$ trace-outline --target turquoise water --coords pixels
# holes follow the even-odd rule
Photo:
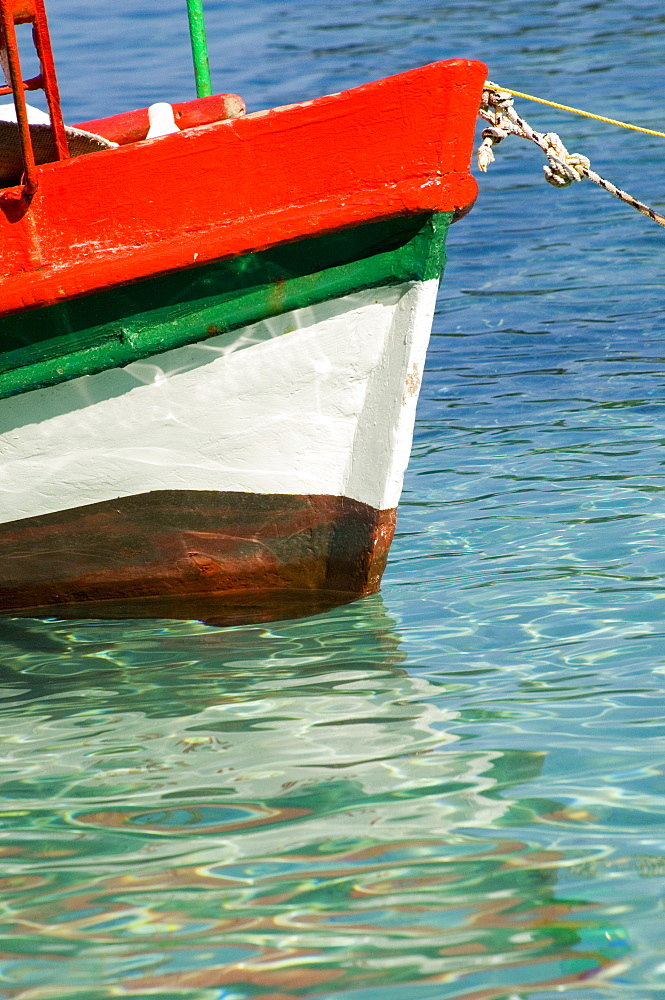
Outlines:
[[[664,232],[588,184],[557,192],[542,182],[539,151],[509,140],[500,146],[473,213],[454,227],[396,538],[381,595],[312,619],[224,630],[194,622],[0,621],[2,772],[0,997],[21,999],[130,997],[303,1000],[554,1000],[665,999],[665,857],[663,571]],[[314,96],[448,55],[483,57],[493,80],[661,130],[663,9],[655,2],[448,3],[366,0],[316,7],[291,2],[215,3],[209,0],[208,26],[216,87],[242,93],[252,109]],[[158,100],[191,97],[186,29],[178,1],[147,12],[125,0],[50,0],[52,26],[67,119],[82,120]],[[524,104],[535,128],[560,130],[570,149],[587,153],[598,171],[663,211],[662,141]]]

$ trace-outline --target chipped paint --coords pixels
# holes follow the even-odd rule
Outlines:
[[[404,389],[402,396],[402,405],[406,405],[409,397],[417,397],[421,383],[421,377],[418,366],[415,362],[411,370],[407,375],[405,380]]]

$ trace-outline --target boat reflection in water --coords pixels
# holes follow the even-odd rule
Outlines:
[[[459,675],[430,674],[410,663],[395,622],[377,595],[313,619],[225,630],[193,622],[69,622],[13,619],[2,621],[3,733],[11,749],[4,778],[4,895],[5,971],[13,996],[68,997],[95,988],[96,996],[247,997],[374,998],[379,990],[401,998],[489,998],[588,984],[616,969],[626,939],[584,900],[557,895],[557,877],[574,861],[556,848],[557,800],[520,799],[520,786],[538,777],[543,756],[540,752],[478,748],[455,732],[464,722]]]

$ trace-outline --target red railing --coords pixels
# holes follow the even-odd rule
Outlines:
[[[16,111],[24,170],[21,186],[16,196],[33,195],[37,187],[36,163],[30,133],[25,95],[26,91],[44,90],[48,105],[55,152],[54,159],[61,160],[69,156],[49,33],[43,0],[0,0],[0,64],[4,70],[7,86],[0,87],[0,95],[12,94]],[[32,24],[32,35],[40,66],[40,74],[25,81],[22,76],[16,31],[16,24]]]

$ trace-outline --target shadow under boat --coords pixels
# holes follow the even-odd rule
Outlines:
[[[3,613],[5,617],[42,618],[72,620],[172,619],[177,620],[197,620],[212,626],[236,626],[260,624],[316,616],[359,600],[357,592],[296,589],[276,591],[260,590],[188,595],[179,594],[74,603],[23,608],[19,611]]]

